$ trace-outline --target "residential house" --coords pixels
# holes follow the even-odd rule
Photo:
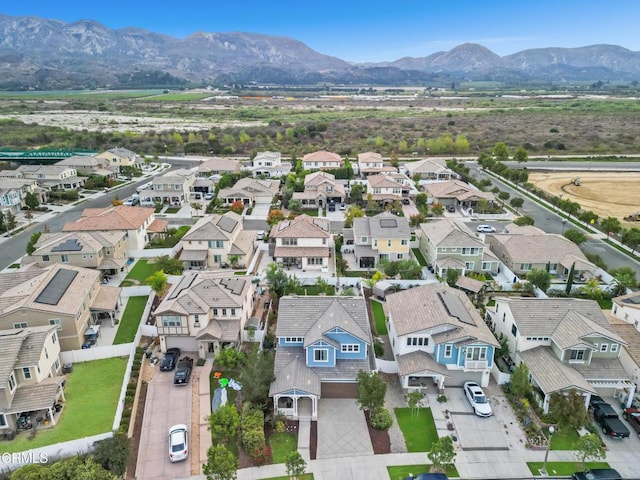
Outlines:
[[[375,362],[372,351],[372,340],[365,300],[361,297],[347,297],[285,296],[279,299],[278,317],[275,335],[277,344],[274,368],[275,379],[271,384],[269,396],[273,398],[275,411],[293,419],[306,418],[318,420],[318,402],[319,398],[355,398],[357,394],[357,376],[359,371],[368,372],[375,369]]]
[[[613,316],[609,315],[608,320],[612,330],[620,337],[624,339],[626,343],[621,350],[619,359],[630,381],[635,384],[635,393],[636,401],[640,403],[639,385],[640,387],[640,333],[633,325]],[[623,389],[621,401],[626,402],[628,399],[624,397],[626,393]]]
[[[56,163],[55,165],[75,168],[78,173],[85,176],[102,176],[110,178],[114,178],[117,176],[118,170],[117,166],[111,164],[111,162],[106,158],[93,155],[78,155],[67,158]]]
[[[410,258],[410,246],[411,232],[408,219],[404,217],[399,217],[389,212],[383,212],[373,217],[354,218],[353,226],[349,235],[353,240],[356,263],[360,268],[374,268],[377,263],[383,259],[394,261]]]
[[[84,341],[84,334],[89,327],[105,319],[113,322],[116,312],[120,306],[120,288],[100,284],[101,274],[96,270],[64,264],[55,264],[42,269],[34,265],[24,267],[14,272],[0,274],[0,329],[19,329],[38,326],[56,326],[61,351],[80,349]]]
[[[103,208],[90,208],[84,209],[79,219],[75,221],[66,223],[63,228],[63,232],[87,232],[120,231],[125,232],[127,250],[142,250],[150,240],[152,235],[165,233],[168,224],[167,220],[155,220],[154,208],[144,207],[136,207],[121,205]]]
[[[490,248],[477,238],[475,234],[469,231],[465,224],[448,218],[445,218],[421,224],[416,233],[419,243],[419,248],[429,265],[432,265],[436,274],[444,278],[448,269],[458,270],[462,276],[472,272],[493,274],[497,273],[500,263],[497,257],[491,252]]]
[[[84,178],[77,176],[77,172],[75,168],[59,165],[20,165],[17,170],[24,176],[22,178],[36,180],[39,186],[49,190],[68,190],[81,188],[84,184]]]
[[[150,187],[139,192],[141,205],[148,206],[156,204],[181,205],[189,200],[192,187],[196,179],[196,174],[195,170],[181,169],[177,169],[160,176],[156,176],[152,180]]]
[[[0,181],[0,212],[5,213],[9,211],[14,214],[20,211],[22,205],[21,192],[19,188],[15,187],[2,187]]]
[[[253,310],[253,302],[256,286],[248,276],[219,277],[212,272],[189,272],[173,284],[153,314],[155,319],[162,351],[176,347],[187,352],[198,352],[199,358],[214,357],[222,347],[239,345],[242,340],[241,333]]]
[[[316,171],[305,176],[304,185],[304,190],[301,192],[294,192],[292,196],[292,200],[299,200],[304,208],[320,208],[324,207],[329,203],[344,203],[346,196],[344,185],[336,182],[334,175],[323,171]]]
[[[256,232],[243,229],[242,217],[230,211],[223,214],[206,215],[202,218],[182,237],[181,242],[182,251],[179,258],[184,264],[186,269],[220,268],[225,264],[234,264],[249,265],[253,257],[255,249]]]
[[[438,160],[429,158],[413,162],[408,162],[403,165],[403,167],[409,177],[414,178],[419,177],[420,180],[435,182],[436,181],[447,181],[455,179],[455,174],[451,169],[447,168],[444,160]]]
[[[371,199],[382,205],[402,200],[403,185],[390,175],[380,174],[376,174],[367,176],[366,193],[363,193],[363,200]]]
[[[444,206],[451,206],[462,209],[477,211],[480,202],[485,202],[488,204],[495,202],[495,196],[490,192],[482,192],[472,185],[458,180],[447,181],[424,184],[422,187],[433,200],[434,203],[438,203]]]
[[[623,393],[632,398],[635,388],[620,361],[621,349],[628,343],[612,330],[597,301],[572,298],[550,298],[496,297],[495,311],[488,310],[490,323],[497,335],[501,334],[506,338],[516,364],[525,363],[529,369],[531,382],[534,386],[540,405],[545,413],[548,411],[550,398],[553,393],[575,390],[584,396],[586,406],[592,393],[610,397]]]
[[[252,173],[252,177],[277,178],[284,177],[289,174],[292,169],[292,165],[291,162],[283,162],[282,157],[280,152],[273,152],[267,151],[265,152],[258,152],[252,162],[252,166],[248,168]]]
[[[445,284],[429,284],[386,295],[388,314],[387,322],[390,342],[398,368],[398,372],[402,388],[407,389],[419,388],[434,385],[441,392],[447,386],[462,386],[465,381],[474,381],[483,386],[488,386],[495,349],[500,345],[466,294]]]
[[[306,215],[300,215],[291,220],[284,220],[273,226],[269,235],[273,252],[269,251],[275,262],[289,267],[296,266],[304,270],[320,270],[327,271],[333,245],[329,219],[313,217]]]
[[[87,268],[94,268],[101,271],[105,275],[112,275],[123,271],[127,261],[127,243],[125,230],[106,231],[68,232],[46,233],[42,234],[35,245],[35,251],[30,255],[23,258],[23,262],[29,263],[33,262],[42,268],[58,263]]]
[[[22,174],[2,176],[2,172],[0,172],[0,211],[10,211],[14,214],[21,210],[25,207],[25,200],[28,193],[34,194],[40,203],[44,202],[47,198],[47,190],[39,186],[37,180],[33,179],[26,179]]]
[[[122,167],[131,167],[141,169],[144,163],[144,159],[135,153],[125,148],[119,147],[115,147],[94,156],[100,159],[104,159],[108,161],[111,167],[115,167],[119,173],[122,172]]]
[[[218,196],[225,204],[230,205],[237,201],[241,202],[246,205],[250,205],[254,203],[261,204],[270,204],[274,196],[278,194],[280,187],[280,182],[276,180],[245,178],[241,178],[231,187],[222,189],[218,192]]]
[[[338,169],[344,166],[344,161],[338,154],[322,150],[304,155],[302,159],[303,170],[329,170]]]
[[[374,175],[386,173],[397,173],[397,168],[390,166],[385,166],[382,156],[380,154],[373,152],[358,153],[358,160],[357,164],[360,175],[364,178],[370,175]]]
[[[66,377],[61,375],[60,352],[60,345],[56,326],[46,326],[0,330],[0,350],[2,354],[0,361],[0,432],[16,431],[19,418],[23,415],[27,416],[35,429],[47,419],[47,423],[56,424],[59,416],[54,406],[58,402],[65,399],[63,390]]]
[[[217,157],[212,157],[199,164],[197,168],[197,173],[198,177],[204,177],[208,178],[213,176],[217,179],[226,173],[231,174],[240,174],[242,166],[241,162],[233,159]]]
[[[640,292],[631,292],[631,293],[616,297],[612,299],[612,306],[611,313],[614,317],[632,325],[640,332]]]
[[[485,241],[497,258],[512,272],[516,275],[525,275],[533,269],[547,270],[553,275],[565,279],[573,267],[574,273],[574,279],[576,283],[584,282],[596,276],[598,267],[587,260],[585,256],[577,245],[561,235],[542,232],[536,233],[513,233],[514,229],[510,228],[509,233],[502,233],[486,234]]]

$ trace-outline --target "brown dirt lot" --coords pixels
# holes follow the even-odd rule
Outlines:
[[[537,187],[555,196],[562,194],[564,199],[569,199],[580,204],[583,209],[592,211],[602,218],[611,216],[619,219],[622,223],[630,226],[634,222],[624,222],[622,217],[640,211],[640,196],[638,192],[638,186],[640,182],[640,173],[634,172],[578,172],[564,171],[562,172],[530,172],[529,181]],[[581,180],[581,186],[572,185],[571,180],[578,176]]]

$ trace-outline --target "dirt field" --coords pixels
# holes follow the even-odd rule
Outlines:
[[[583,209],[592,211],[602,218],[612,216],[617,218],[625,225],[640,226],[639,222],[626,222],[622,220],[624,216],[640,211],[640,193],[638,185],[640,184],[640,173],[630,172],[611,173],[607,172],[568,172],[530,172],[528,181],[545,191],[556,196],[562,194],[564,199],[569,199],[580,204]],[[572,185],[571,180],[578,176],[581,180],[581,186]]]

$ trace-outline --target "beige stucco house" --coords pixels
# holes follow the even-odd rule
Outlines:
[[[327,271],[333,245],[332,236],[330,230],[330,221],[325,218],[311,217],[307,215],[300,215],[291,220],[284,220],[273,226],[269,235],[272,246],[272,257],[277,264],[287,266],[296,266],[304,270],[320,270]]]
[[[144,159],[135,153],[125,148],[119,147],[115,147],[100,153],[95,156],[98,158],[108,160],[110,166],[116,168],[119,173],[122,167],[128,167],[141,168],[144,163]]]
[[[341,168],[344,164],[343,159],[336,153],[321,150],[304,155],[302,159],[303,170],[329,170]]]
[[[325,207],[329,202],[337,203],[341,203],[345,201],[346,195],[344,185],[336,182],[334,175],[323,171],[317,171],[306,175],[304,182],[304,191],[300,192],[294,192],[292,196],[292,200],[299,200],[304,208],[312,208]]]

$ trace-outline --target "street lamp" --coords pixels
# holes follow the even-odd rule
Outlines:
[[[555,430],[554,425],[550,425],[548,430],[549,432],[548,440],[542,469],[541,468],[540,472],[542,475],[547,476],[547,464],[548,456],[550,448],[552,436]]]
[[[561,223],[562,221],[562,235],[564,234],[565,226],[566,226],[567,220],[566,218],[562,218]]]

